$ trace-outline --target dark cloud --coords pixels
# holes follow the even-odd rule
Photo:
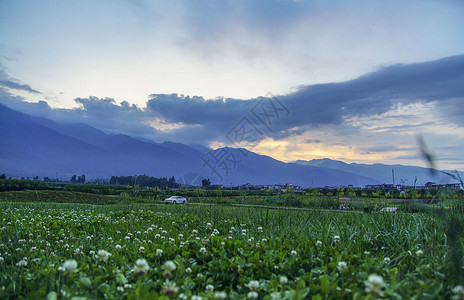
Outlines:
[[[0,79],[0,85],[11,89],[21,90],[26,91],[32,93],[40,93],[39,91],[32,89],[29,85],[25,84],[21,84],[15,81],[3,79]]]
[[[309,140],[305,140],[305,143],[309,144],[314,143],[319,143],[322,141],[318,139],[307,139]]]
[[[453,111],[453,118],[464,117],[464,105],[456,110],[457,100],[452,100],[464,97],[464,55],[429,62],[404,65],[396,65],[384,68],[353,80],[339,83],[319,84],[304,87],[292,94],[277,97],[280,102],[289,112],[289,116],[274,120],[271,130],[265,133],[272,135],[288,135],[296,133],[287,129],[296,128],[315,127],[332,124],[343,124],[346,117],[378,115],[385,113],[398,103],[405,104],[438,101],[440,109]],[[149,109],[172,122],[183,122],[187,124],[199,124],[225,132],[236,122],[245,117],[253,118],[252,110],[263,98],[245,101],[232,99],[206,100],[201,97],[186,97],[175,94],[169,95],[160,95],[154,94],[146,104]]]
[[[17,79],[12,78],[6,73],[5,69],[1,63],[0,65],[0,87],[3,87],[11,89],[18,90],[27,91],[25,92],[40,94],[40,92],[36,90],[31,88],[29,85],[20,83]]]
[[[92,97],[75,99],[80,107],[73,109],[52,109],[46,102],[28,103],[17,97],[13,97],[6,89],[0,89],[0,101],[14,109],[37,116],[42,116],[58,122],[74,123],[79,122],[86,123],[107,132],[122,133],[159,141],[169,140],[181,142],[206,144],[219,140],[226,141],[225,136],[242,120],[252,123],[259,130],[261,134],[277,138],[283,138],[305,132],[307,129],[335,125],[342,131],[354,128],[344,122],[347,118],[359,116],[378,116],[394,108],[400,103],[404,105],[415,103],[433,102],[437,103],[437,112],[444,114],[450,123],[463,124],[464,116],[464,84],[464,55],[429,62],[386,67],[356,79],[345,82],[304,86],[294,93],[274,98],[260,98],[247,100],[229,99],[208,100],[197,96],[192,97],[175,94],[152,94],[146,108],[141,108],[126,101],[118,103],[113,99]],[[413,125],[401,124],[399,119],[396,127],[385,127],[390,130],[402,129]],[[383,151],[380,149],[364,149],[368,151]],[[321,140],[308,140],[307,142],[316,143]]]

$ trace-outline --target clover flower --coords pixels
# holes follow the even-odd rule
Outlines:
[[[21,260],[15,265],[20,267],[27,266],[27,260],[23,259]]]
[[[287,284],[288,282],[288,278],[285,276],[280,276],[279,280],[281,284]]]
[[[391,261],[392,260],[388,257],[385,257],[384,259],[384,263],[389,264]]]
[[[201,247],[199,251],[201,252],[199,253],[206,253],[206,249],[207,248],[203,247],[202,248]]]
[[[463,300],[464,298],[464,287],[460,285],[456,285],[452,290],[453,296],[452,295],[451,299],[456,300]]]
[[[106,262],[107,262],[108,259],[111,255],[112,254],[104,250],[99,250],[97,253],[96,257],[99,261]]]
[[[294,250],[292,250],[291,253],[291,255],[296,256],[297,254],[298,253]]]
[[[250,299],[254,299],[258,298],[258,293],[255,291],[251,291],[247,294],[247,298]]]
[[[419,257],[423,256],[424,252],[423,251],[419,249],[420,250],[418,250],[414,253]]]
[[[175,295],[178,291],[178,287],[177,287],[175,282],[171,282],[168,278],[165,283],[163,285],[163,290],[165,294],[169,297],[171,297]]]
[[[366,292],[376,297],[382,297],[384,293],[382,289],[386,286],[383,279],[380,275],[370,274],[367,281],[365,281],[366,289],[365,287],[365,292]]]
[[[148,265],[147,261],[144,259],[140,259],[136,260],[136,263],[133,269],[134,274],[138,276],[141,276],[146,274],[150,268]]]
[[[223,291],[219,292],[215,292],[214,294],[214,298],[217,299],[226,299],[227,297],[227,293]]]
[[[157,249],[156,251],[156,255],[157,257],[161,257],[163,253],[163,250],[161,249]]]
[[[260,286],[258,281],[254,280],[252,280],[248,283],[248,287],[253,291],[253,290],[257,290],[259,287]]]
[[[347,269],[347,263],[343,261],[339,261],[341,262],[338,262],[337,267],[338,272],[342,273],[346,271]]]
[[[170,261],[166,261],[163,268],[166,270],[164,271],[170,272],[174,271],[176,268],[176,266],[174,262],[169,260]]]
[[[62,265],[60,270],[67,273],[73,273],[77,271],[77,269],[78,265],[76,261],[71,259],[72,260],[66,260]]]
[[[335,243],[339,243],[340,241],[340,236],[336,235],[335,237],[334,235],[334,241]]]
[[[321,247],[322,245],[322,241],[318,240],[316,243],[316,245],[317,247]]]
[[[206,293],[208,294],[212,294],[214,290],[214,286],[210,284],[209,283],[206,287]]]

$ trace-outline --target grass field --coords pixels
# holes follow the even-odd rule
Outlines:
[[[462,282],[462,229],[457,221],[462,221],[460,215],[450,211],[445,214],[417,213],[350,213],[310,211],[205,205],[166,206],[162,205],[98,205],[63,203],[22,203],[2,202],[0,206],[1,235],[0,250],[0,299],[71,299],[75,297],[121,299],[154,299],[158,298],[189,299],[313,299],[417,298],[444,299],[464,296],[464,291],[458,287]]]

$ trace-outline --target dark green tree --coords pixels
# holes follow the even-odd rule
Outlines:
[[[202,182],[202,187],[207,187],[211,185],[211,183],[210,179],[204,179],[200,182]]]

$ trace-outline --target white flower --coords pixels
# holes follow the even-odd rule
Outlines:
[[[136,264],[133,270],[135,274],[136,275],[138,276],[145,275],[148,271],[150,269],[146,260],[144,259],[138,259],[137,261],[136,259]]]
[[[208,294],[212,294],[214,290],[214,286],[210,284],[209,283],[206,287],[206,293]]]
[[[130,284],[126,284],[128,283],[124,284],[124,288],[127,289],[133,288],[132,287],[132,285]]]
[[[187,296],[183,293],[182,293],[178,295],[178,299],[185,300],[187,299]]]
[[[175,295],[178,291],[178,289],[175,282],[172,282],[168,280],[164,283],[163,288],[164,292],[167,296],[171,297]]]
[[[294,250],[292,250],[291,253],[291,255],[295,255],[293,256],[297,255],[297,252]]]
[[[161,249],[157,249],[156,252],[156,256],[160,257],[161,255],[162,257],[163,251],[162,249]]]
[[[107,262],[108,259],[111,255],[112,254],[104,250],[99,250],[97,253],[96,257],[99,261],[106,262]]]
[[[124,292],[124,288],[120,286],[118,286],[117,289],[118,292]]]
[[[254,291],[250,291],[247,295],[248,298],[250,299],[254,299],[258,298],[258,293]]]
[[[139,249],[139,253],[144,253],[145,252],[145,248],[142,246],[140,246]]]
[[[279,280],[281,284],[287,284],[288,282],[288,278],[285,276],[280,276]]]
[[[334,235],[334,242],[336,243],[340,242],[340,236],[336,235],[335,237]]]
[[[338,272],[342,273],[346,271],[347,267],[347,263],[343,261],[339,262],[338,261],[337,268]]]
[[[174,262],[169,260],[170,261],[166,261],[164,265],[164,269],[168,272],[171,272],[175,270],[176,268],[176,266]]]
[[[202,278],[203,276],[203,274],[199,273],[197,275],[198,278]]]
[[[385,257],[384,259],[384,263],[389,264],[391,261],[392,260],[388,257]]]
[[[78,264],[77,263],[75,260],[66,260],[62,265],[62,270],[65,272],[72,273],[77,271]]]
[[[118,243],[115,247],[115,249],[118,249],[116,250],[121,249],[121,247]]]
[[[259,288],[259,286],[260,286],[258,281],[254,280],[252,280],[248,283],[248,286],[251,290],[255,290]]]
[[[15,265],[20,267],[27,266],[27,261],[23,259],[21,260]]]
[[[422,250],[418,250],[414,253],[419,257],[421,257],[422,256],[424,252]]]
[[[199,253],[206,253],[206,249],[207,248],[203,247],[202,248],[201,247],[199,251],[201,252]]]
[[[214,298],[217,299],[226,299],[227,297],[227,293],[223,291],[221,292],[215,292],[214,294]]]
[[[0,257],[0,263],[3,263],[4,259],[3,257]]]
[[[384,280],[381,276],[373,274],[369,275],[368,279],[365,283],[366,287],[364,291],[376,297],[381,297],[383,296],[383,292],[382,290],[385,286]]]
[[[456,300],[460,300],[464,299],[464,287],[460,285],[456,285],[452,290],[453,296],[452,295],[451,299]]]
[[[193,270],[189,267],[185,270],[186,272],[186,273],[190,274],[192,271]]]
[[[322,245],[322,241],[318,240],[316,243],[316,245],[317,247],[321,247]]]

